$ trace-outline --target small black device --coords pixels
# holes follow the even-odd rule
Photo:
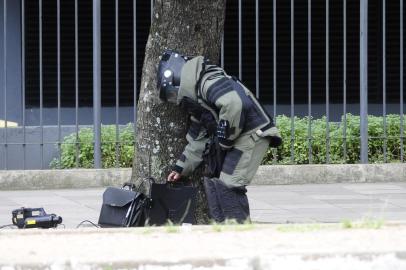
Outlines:
[[[62,217],[58,216],[54,214],[47,214],[43,208],[27,208],[21,207],[23,208],[16,209],[12,211],[12,220],[13,224],[17,226],[19,229],[32,228],[53,228],[57,227],[57,225],[62,223]]]

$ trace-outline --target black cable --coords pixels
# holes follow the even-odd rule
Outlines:
[[[87,220],[86,220],[82,221],[82,222],[78,224],[76,228],[78,228],[82,226],[82,224],[87,223],[89,223],[95,227],[100,228],[100,226],[96,224],[91,221]]]
[[[14,229],[18,226],[15,225],[13,224],[10,224],[6,225],[0,226],[0,229],[4,229],[5,228],[10,227]]]

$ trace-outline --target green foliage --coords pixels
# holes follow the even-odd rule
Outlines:
[[[379,219],[369,217],[365,217],[359,221],[352,221],[348,219],[344,220],[341,222],[342,226],[342,228],[347,229],[379,229],[383,227],[385,222],[383,219],[379,218]]]
[[[290,117],[282,115],[275,118],[283,139],[283,144],[276,149],[269,149],[262,164],[321,164],[325,163],[342,164],[347,163],[352,164],[360,162],[360,117],[347,113],[346,118],[342,117],[342,122],[329,122],[329,133],[327,134],[326,118],[314,119],[294,117],[294,132],[292,137],[291,131],[292,121]],[[369,158],[369,163],[396,162],[400,161],[401,156],[400,141],[400,115],[386,115],[386,137],[384,129],[383,117],[368,116]],[[57,157],[51,162],[50,167],[64,169],[77,167],[82,168],[93,168],[93,130],[89,128],[84,128],[79,131],[79,138],[77,142],[75,133],[65,137],[61,145],[61,163]],[[131,167],[134,154],[134,128],[129,124],[119,130],[119,167]],[[102,162],[103,168],[116,167],[116,130],[114,125],[110,126],[102,126]],[[76,166],[76,155],[77,149],[79,155],[78,166]],[[329,159],[327,161],[327,144],[328,146]],[[404,153],[406,153],[406,142],[404,144]],[[386,149],[386,161],[384,157],[384,149]],[[293,162],[291,157],[293,143]],[[406,134],[405,128],[403,136]]]
[[[301,118],[297,117],[294,118],[294,134],[291,133],[291,128],[292,122],[291,118],[283,115],[276,118],[276,122],[283,139],[283,144],[276,150],[269,149],[263,163],[268,164],[278,163],[279,164],[307,164],[312,163],[316,164],[331,163],[335,164],[346,163],[359,163],[360,159],[360,117],[349,114],[347,114],[345,119],[343,116],[341,122],[330,122],[328,135],[327,130],[326,118],[316,119],[310,119],[306,117]],[[368,116],[369,156],[369,163],[395,162],[400,161],[401,156],[400,145],[400,115],[386,115],[386,137],[384,130],[383,117]],[[384,152],[386,144],[386,162],[384,159]],[[293,162],[291,158],[292,147],[293,143]],[[327,160],[327,145],[329,156],[329,160]],[[405,130],[403,136],[405,136],[406,132]],[[307,134],[311,134],[310,138]]]
[[[77,168],[93,168],[94,161],[93,156],[94,152],[93,139],[93,130],[90,128],[84,128],[79,130],[78,139],[76,139],[76,132],[65,137],[61,145],[61,160],[59,163],[59,157],[52,160],[50,164],[51,168],[59,169]],[[124,127],[120,127],[119,132],[119,143],[116,144],[116,128],[114,125],[108,125],[102,126],[101,135],[101,141],[102,163],[103,168],[115,167],[117,158],[116,149],[116,145],[118,146],[118,153],[119,157],[118,164],[119,167],[131,167],[134,155],[134,128],[132,124],[129,124]],[[78,155],[78,167],[76,158]]]
[[[249,220],[247,220],[243,223],[239,223],[234,219],[226,219],[223,223],[219,223],[212,221],[211,224],[212,229],[214,232],[233,231],[247,231],[255,229],[255,224],[253,223]]]
[[[169,220],[168,220],[166,224],[165,225],[165,231],[168,233],[179,233],[180,231],[180,226],[176,224],[175,224]]]

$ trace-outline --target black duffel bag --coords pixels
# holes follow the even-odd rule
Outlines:
[[[122,188],[112,187],[108,187],[103,194],[103,202],[98,223],[102,227],[123,227],[144,226],[147,218],[148,213],[147,213],[150,206],[150,199],[142,193],[135,191],[135,185],[132,183],[125,183]]]

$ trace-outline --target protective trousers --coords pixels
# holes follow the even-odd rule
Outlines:
[[[221,172],[219,177],[227,186],[234,187],[246,186],[250,184],[258,169],[263,159],[269,148],[269,143],[270,139],[267,137],[259,137],[256,133],[246,134],[242,135],[235,140],[233,148],[226,153]]]
[[[227,187],[220,179],[216,178],[210,178],[204,177],[204,185],[208,203],[209,209],[209,213],[212,219],[216,222],[222,223],[226,220],[236,220],[239,224],[249,220],[250,214],[248,199],[246,195],[247,190],[244,186],[240,187]]]

